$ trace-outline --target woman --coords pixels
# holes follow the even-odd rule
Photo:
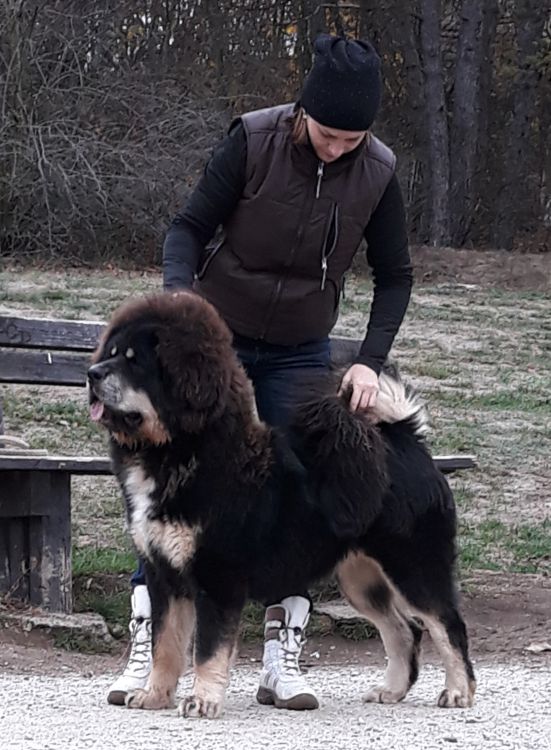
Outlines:
[[[299,383],[329,368],[329,334],[336,321],[344,277],[362,240],[367,240],[367,258],[374,274],[374,294],[366,334],[356,361],[345,373],[340,387],[352,389],[351,409],[367,409],[376,402],[378,375],[407,309],[412,279],[403,200],[394,171],[395,155],[370,132],[381,98],[380,60],[371,44],[323,34],[315,42],[315,62],[306,80],[298,103],[251,112],[237,118],[214,153],[183,211],[176,216],[165,240],[163,265],[165,289],[192,288],[213,302],[234,333],[234,345],[254,385],[259,416],[269,424],[286,426]],[[257,697],[260,702],[291,709],[317,709],[318,700],[300,672],[298,663],[311,606],[306,592],[291,592],[281,603],[269,603],[266,613],[263,664]],[[149,671],[151,648],[148,594],[141,566],[133,578],[132,652],[126,669],[109,691],[108,702],[121,703],[129,690],[144,686]],[[208,246],[219,229],[217,241]]]

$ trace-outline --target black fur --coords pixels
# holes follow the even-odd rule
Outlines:
[[[349,412],[345,398],[337,397],[331,377],[327,382],[328,394],[312,399],[298,410],[291,431],[286,435],[256,422],[251,410],[252,393],[228,340],[215,329],[223,325],[195,295],[184,295],[171,304],[165,297],[119,313],[98,352],[91,376],[92,401],[103,398],[102,382],[113,373],[127,386],[147,394],[163,427],[157,445],[150,442],[149,434],[117,412],[117,405],[106,402],[102,420],[114,436],[111,445],[114,469],[125,495],[131,529],[137,502],[128,478],[137,470],[152,482],[146,523],[180,523],[195,535],[195,550],[179,569],[169,562],[164,550],[152,544],[138,551],[148,557],[148,581],[153,599],[157,633],[170,596],[194,599],[197,613],[196,660],[206,662],[220,644],[235,637],[239,613],[248,597],[270,604],[304,590],[333,571],[349,552],[360,552],[377,561],[392,584],[414,608],[450,624],[454,647],[459,650],[472,679],[463,622],[458,614],[453,572],[455,556],[455,507],[448,484],[434,464],[424,442],[410,422],[374,425],[365,416]],[[392,595],[387,583],[377,583],[365,593],[384,614],[390,609]],[[412,630],[410,683],[416,678],[420,632]],[[123,356],[131,349],[133,358]]]

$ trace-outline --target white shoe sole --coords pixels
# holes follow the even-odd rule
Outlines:
[[[306,693],[296,695],[288,699],[279,699],[275,692],[263,687],[259,687],[256,696],[257,702],[263,705],[272,705],[279,709],[298,710],[314,710],[319,708],[319,703],[317,699],[314,695]]]

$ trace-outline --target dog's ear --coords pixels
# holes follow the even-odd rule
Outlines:
[[[158,333],[157,353],[159,358],[165,388],[170,392],[174,405],[174,411],[168,417],[186,432],[200,432],[207,422],[220,416],[226,407],[231,379],[233,354],[229,334],[219,335],[217,331],[200,323],[192,330],[179,328],[174,326],[162,328]]]

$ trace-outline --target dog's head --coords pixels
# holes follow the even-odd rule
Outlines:
[[[231,333],[214,308],[198,295],[188,292],[162,294],[125,304],[115,312],[93,357],[93,363],[88,372],[91,419],[107,427],[114,439],[123,444],[165,444],[182,432],[195,433],[201,431],[208,422],[217,418],[224,410],[233,374],[239,367],[231,345]]]

